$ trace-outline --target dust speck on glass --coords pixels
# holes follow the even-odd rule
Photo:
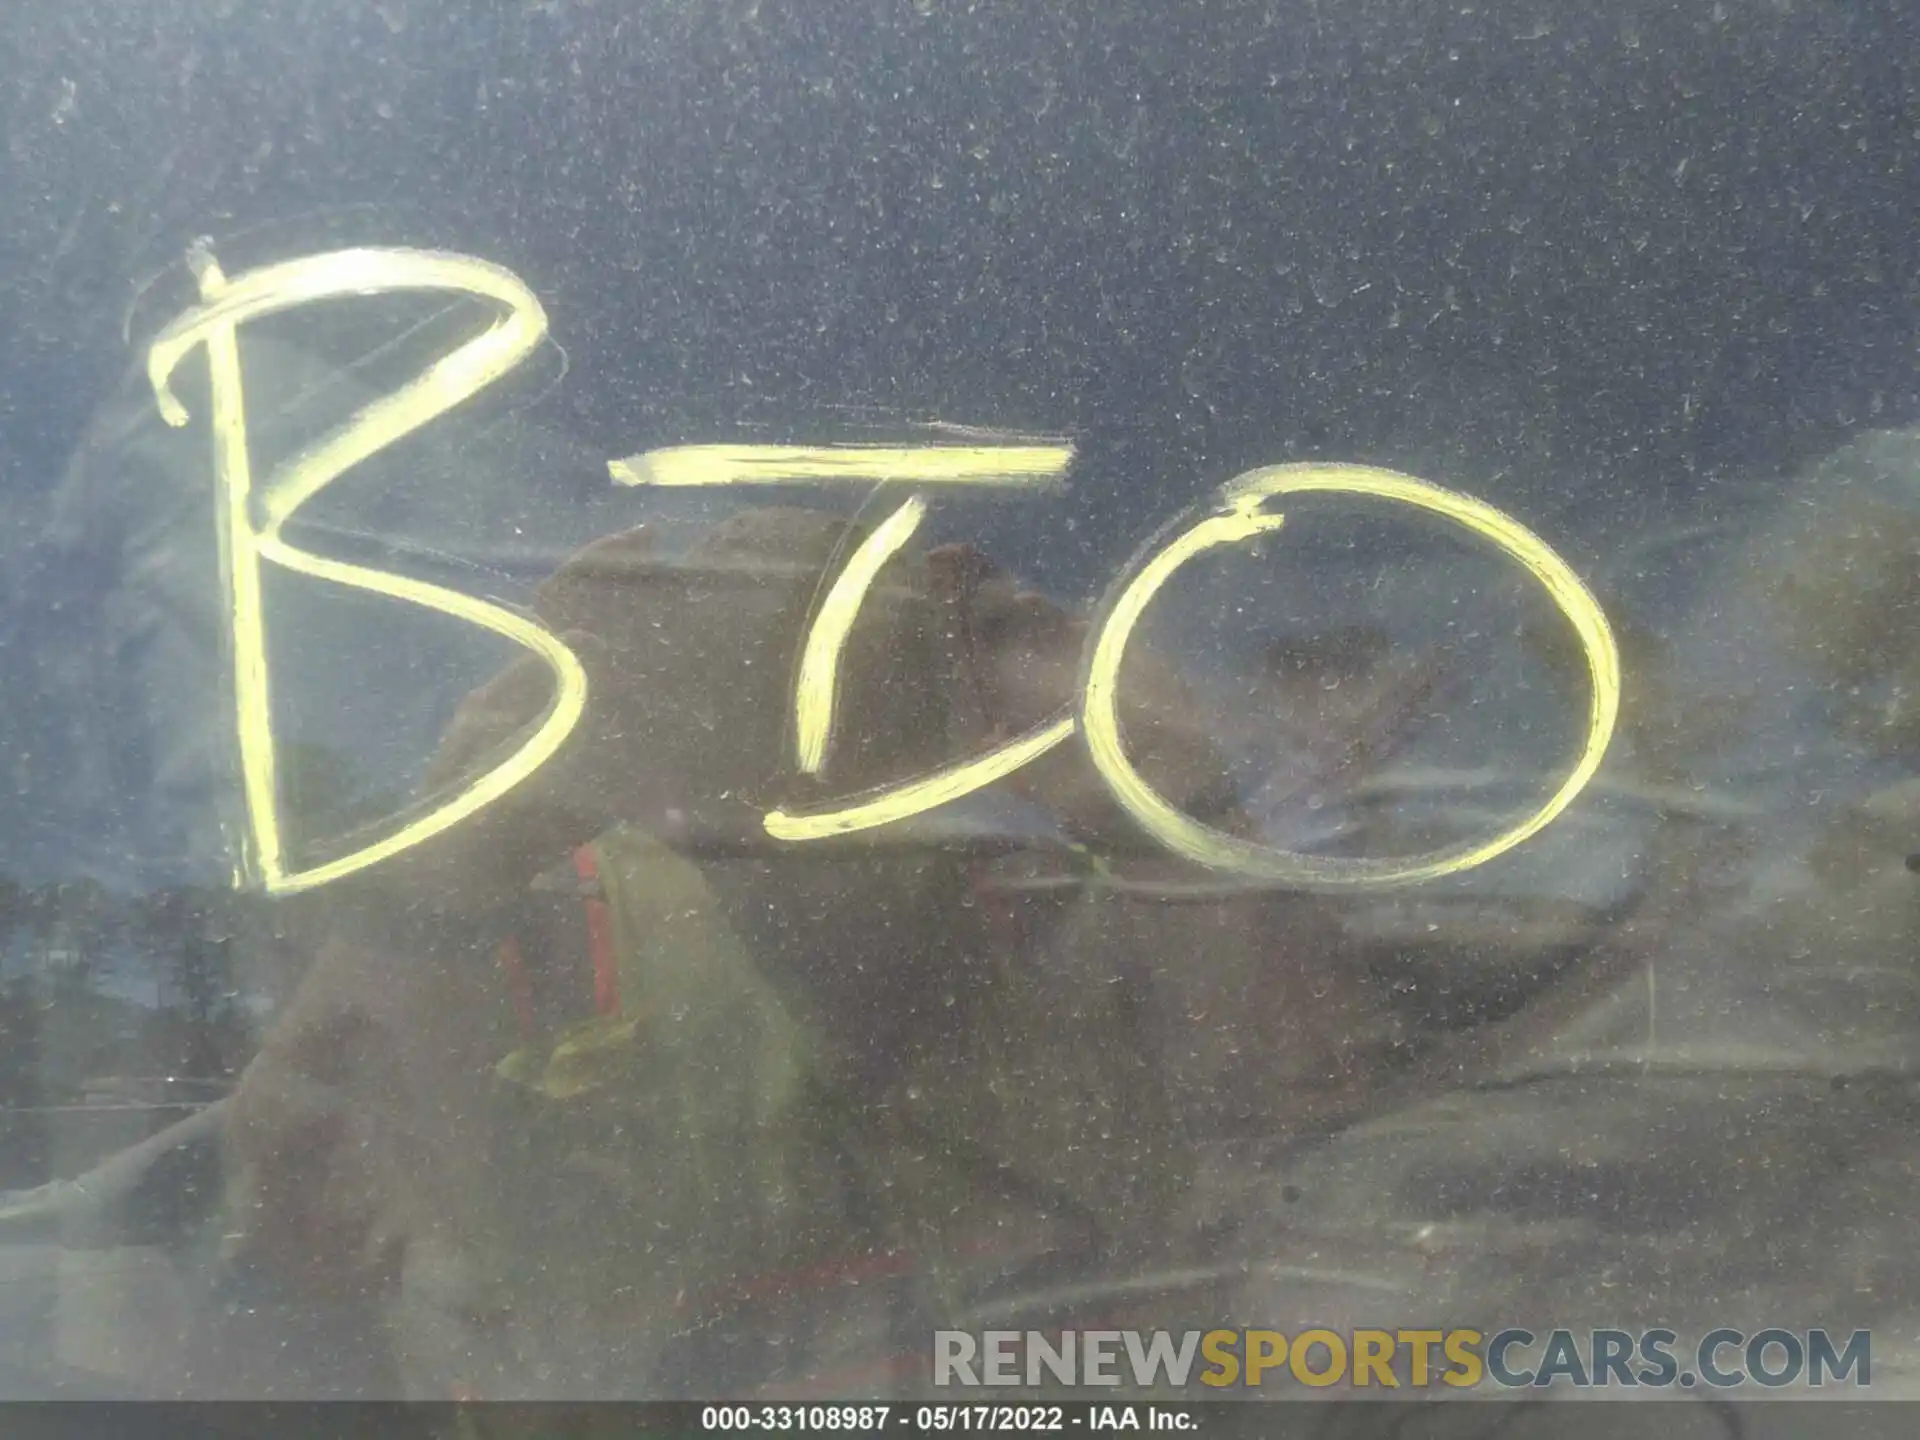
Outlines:
[[[1920,1396],[1913,1100],[1920,1045],[1920,18],[1900,4],[1354,0],[1036,1],[65,2],[1,14],[0,658],[0,1398],[888,1402],[923,1429],[945,1402],[1560,1394],[1609,1374],[1643,1393]],[[1100,1332],[1119,1379],[1089,1379]]]

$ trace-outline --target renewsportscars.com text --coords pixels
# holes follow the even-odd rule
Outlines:
[[[1199,1389],[1200,1393],[1292,1385],[1380,1390],[1442,1386],[1457,1388],[1709,1388],[1868,1387],[1871,1383],[1871,1335],[1866,1331],[1719,1328],[1686,1343],[1673,1329],[1498,1330],[1408,1328],[1282,1331],[1262,1329],[1194,1331],[936,1331],[932,1370],[936,1386],[993,1389],[1049,1386]]]

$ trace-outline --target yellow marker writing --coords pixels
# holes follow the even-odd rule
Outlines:
[[[1071,444],[1030,445],[994,444],[986,445],[931,445],[910,447],[699,445],[664,448],[608,462],[613,482],[625,486],[700,487],[704,486],[900,482],[922,485],[957,485],[1044,488],[1059,480],[1073,461]]]
[[[763,822],[771,837],[791,841],[821,839],[902,821],[960,798],[1021,769],[1083,730],[1091,757],[1117,802],[1164,846],[1209,867],[1307,888],[1382,887],[1433,879],[1477,866],[1523,843],[1558,816],[1595,775],[1615,728],[1621,689],[1619,654],[1604,612],[1565,562],[1520,523],[1482,502],[1385,470],[1343,465],[1292,465],[1252,471],[1222,488],[1219,508],[1146,558],[1113,597],[1090,641],[1078,705],[1024,736],[914,781],[812,813],[771,812]],[[217,510],[230,623],[238,742],[248,826],[241,871],[276,894],[310,889],[364,869],[441,833],[502,796],[553,757],[585,712],[586,676],[576,656],[546,628],[507,609],[448,589],[304,551],[284,539],[284,528],[326,485],[506,375],[540,344],[547,322],[537,298],[511,273],[483,261],[435,252],[365,248],[264,267],[230,281],[209,253],[193,257],[203,303],[168,326],[151,347],[148,371],[162,416],[175,427],[189,422],[170,380],[187,355],[202,345],[208,352]],[[1275,496],[1313,492],[1349,494],[1424,509],[1490,542],[1535,578],[1572,625],[1585,652],[1592,692],[1582,750],[1561,787],[1535,812],[1491,839],[1396,861],[1304,856],[1258,845],[1202,825],[1153,790],[1127,760],[1119,731],[1118,680],[1127,642],[1154,596],[1180,567],[1203,553],[1278,529],[1285,519],[1261,507]],[[266,564],[449,615],[512,640],[542,658],[556,679],[549,711],[520,749],[444,802],[376,843],[307,870],[288,869],[281,832],[262,565]],[[237,334],[249,320],[331,299],[413,290],[451,291],[493,301],[504,310],[493,325],[272,470],[257,487],[252,472]],[[1063,476],[1074,455],[1070,444],[1001,443],[905,447],[681,446],[608,462],[617,484],[666,486],[904,482],[910,485],[1047,486]],[[804,773],[820,773],[832,739],[838,666],[861,605],[887,561],[909,541],[924,519],[926,503],[916,495],[903,503],[856,549],[830,587],[804,641],[794,698],[797,760]]]
[[[1224,486],[1220,511],[1197,522],[1148,558],[1118,592],[1092,639],[1078,710],[981,756],[849,804],[803,814],[776,809],[763,820],[768,834],[789,842],[828,838],[895,823],[964,797],[1022,768],[1083,729],[1095,765],[1118,803],[1166,848],[1209,867],[1302,888],[1382,888],[1422,882],[1476,867],[1530,839],[1563,811],[1593,777],[1610,742],[1618,712],[1621,681],[1618,649],[1599,603],[1561,558],[1518,522],[1483,502],[1392,472],[1360,466],[1296,464],[1251,472]],[[1377,860],[1297,855],[1244,841],[1198,823],[1154,791],[1127,760],[1118,727],[1118,676],[1127,641],[1152,598],[1179,568],[1206,551],[1280,529],[1285,517],[1260,509],[1272,496],[1316,491],[1351,494],[1409,505],[1438,515],[1488,540],[1534,575],[1573,626],[1588,660],[1592,695],[1583,749],[1566,781],[1542,807],[1494,838],[1407,859]],[[902,544],[921,517],[911,501],[871,536],[849,562],[808,638],[796,702],[802,767],[817,774],[831,720],[833,668],[857,609],[880,564]]]
[[[149,351],[149,375],[163,419],[178,428],[190,419],[171,387],[171,378],[187,355],[202,344],[208,349],[215,478],[232,647],[238,743],[249,832],[241,859],[242,872],[273,893],[312,889],[387,859],[449,828],[506,793],[555,754],[585,710],[586,676],[576,656],[544,627],[505,608],[442,587],[313,554],[287,542],[281,533],[300,508],[341,475],[506,375],[539,345],[547,319],[535,295],[509,271],[468,257],[411,250],[363,249],[336,252],[258,269],[230,281],[204,250],[192,256],[203,303],[166,326]],[[555,674],[555,696],[543,721],[520,749],[445,802],[381,840],[313,869],[288,870],[280,824],[266,619],[261,584],[261,562],[453,616],[512,640],[541,657]],[[281,464],[256,487],[252,473],[237,332],[249,320],[335,298],[421,290],[448,290],[498,302],[506,312],[487,331],[437,361],[406,385],[368,404],[322,439]]]
[[[1525,842],[1562,813],[1597,771],[1614,731],[1620,702],[1621,676],[1617,646],[1601,606],[1561,558],[1517,521],[1481,501],[1389,471],[1360,466],[1303,464],[1250,471],[1222,488],[1222,512],[1198,521],[1146,561],[1113,600],[1094,638],[1082,690],[1080,718],[1092,758],[1118,802],[1165,847],[1207,866],[1307,888],[1387,887],[1422,882],[1474,868]],[[1409,505],[1441,517],[1491,542],[1538,580],[1578,634],[1588,663],[1591,697],[1582,751],[1561,787],[1533,813],[1493,838],[1406,859],[1380,860],[1299,855],[1246,841],[1198,823],[1151,788],[1125,757],[1118,722],[1118,676],[1128,639],[1154,595],[1181,566],[1209,550],[1278,528],[1282,518],[1259,509],[1272,496],[1313,492],[1350,494]]]
[[[995,432],[997,443],[886,447],[830,446],[695,445],[664,448],[609,462],[609,473],[618,485],[675,487],[838,483],[1044,488],[1062,478],[1075,455],[1071,443],[1009,444]],[[925,516],[925,502],[915,496],[896,510],[859,546],[833,582],[804,640],[794,700],[796,761],[802,773],[818,774],[824,766],[832,731],[839,661],[863,600],[888,559],[907,543]],[[777,839],[799,841],[839,836],[899,821],[960,798],[1014,772],[1070,737],[1075,726],[1070,714],[981,756],[842,807],[802,814],[776,810],[764,818],[766,831]]]
[[[1022,768],[1073,736],[1076,722],[1069,715],[981,756],[845,807],[799,815],[775,809],[763,819],[766,832],[778,840],[795,841],[823,839],[895,823],[957,800]]]
[[[833,583],[805,640],[795,697],[797,763],[804,774],[817,774],[823,768],[832,727],[839,659],[865,595],[888,560],[911,538],[926,514],[925,502],[915,497],[903,503],[862,542]]]

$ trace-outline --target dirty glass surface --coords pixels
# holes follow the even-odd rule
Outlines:
[[[1873,1393],[1912,1393],[1920,1351],[1913,1194],[1920,1167],[1920,273],[1916,19],[1896,3],[893,3],[30,0],[4,10],[0,384],[0,1397],[842,1398],[937,1396],[935,1332],[1564,1330],[1870,1334]]]

